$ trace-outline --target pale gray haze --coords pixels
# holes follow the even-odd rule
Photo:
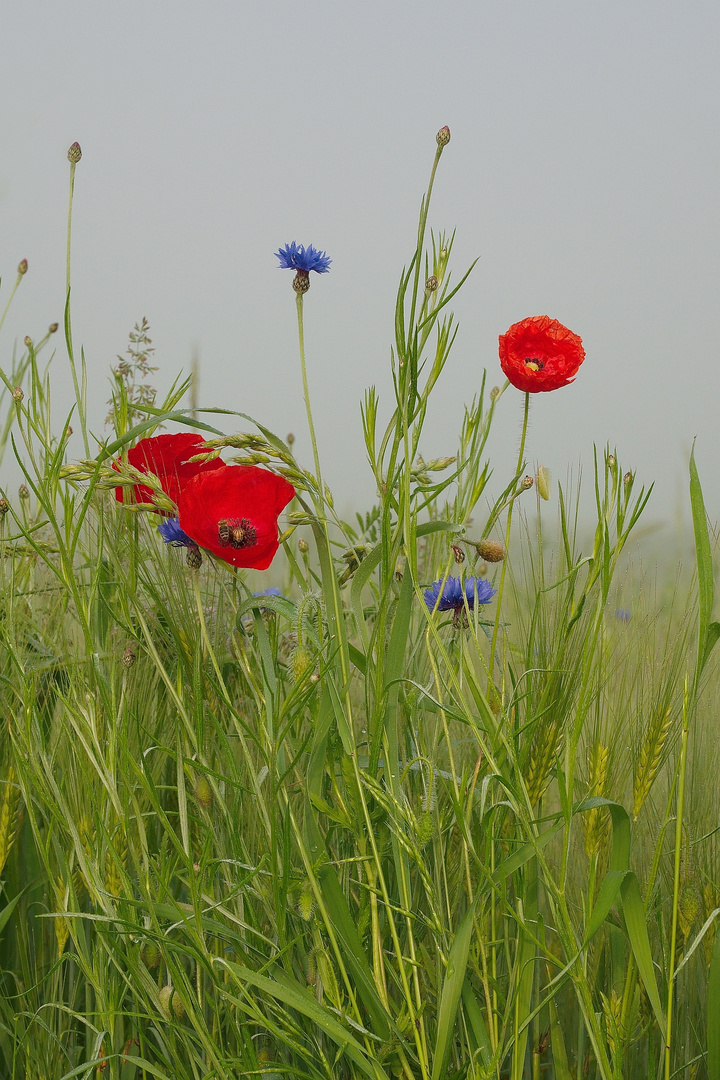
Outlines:
[[[282,435],[294,431],[301,460],[312,464],[301,396],[292,274],[279,270],[272,252],[291,240],[325,249],[333,260],[331,274],[314,277],[305,305],[309,373],[324,466],[340,506],[365,508],[375,496],[362,441],[359,405],[365,386],[377,384],[387,415],[392,395],[389,363],[397,280],[414,247],[417,215],[441,125],[449,124],[453,139],[442,156],[429,223],[435,229],[458,229],[452,270],[456,279],[477,255],[479,262],[454,306],[461,332],[435,398],[424,455],[453,454],[462,413],[488,367],[489,387],[502,381],[497,358],[497,335],[526,315],[549,314],[582,336],[588,356],[575,385],[533,399],[527,455],[561,479],[581,461],[588,482],[594,444],[616,446],[622,466],[657,484],[649,517],[670,523],[686,497],[687,460],[693,436],[711,518],[720,516],[718,287],[720,275],[719,185],[720,3],[506,0],[494,2],[317,2],[33,2],[4,5],[0,65],[3,153],[0,162],[0,266],[3,304],[23,256],[30,265],[0,338],[0,360],[5,368],[26,334],[36,339],[63,313],[68,146],[78,139],[84,152],[76,174],[73,238],[73,331],[88,360],[92,429],[102,437],[110,362],[125,349],[132,324],[148,316],[163,390],[197,351],[201,361],[200,403],[246,411]],[[496,461],[493,490],[505,485],[517,449],[523,396],[512,387],[503,398],[490,449]],[[71,401],[71,382],[62,335],[57,334],[54,367],[58,407]]]

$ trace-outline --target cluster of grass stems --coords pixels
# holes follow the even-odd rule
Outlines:
[[[0,526],[0,874],[0,1074],[8,1079],[223,1080],[245,1076],[427,1080],[720,1077],[720,864],[718,860],[714,643],[712,549],[697,471],[690,460],[690,491],[697,557],[695,577],[667,588],[628,563],[624,553],[649,495],[607,450],[595,457],[596,527],[583,547],[575,493],[555,487],[549,511],[524,482],[528,397],[517,469],[496,501],[488,500],[486,442],[496,411],[521,406],[515,390],[485,389],[467,406],[455,458],[423,463],[421,438],[429,397],[448,359],[456,329],[448,305],[456,291],[448,267],[453,237],[425,233],[439,144],[420,216],[417,245],[399,286],[392,365],[395,400],[384,421],[375,389],[368,390],[362,412],[368,458],[377,483],[378,504],[351,523],[340,519],[321,473],[310,409],[302,323],[304,296],[297,296],[302,374],[314,454],[310,468],[296,461],[290,445],[240,413],[182,410],[183,382],[160,404],[145,392],[139,407],[124,369],[115,379],[113,439],[97,442],[88,428],[84,356],[77,363],[70,330],[70,245],[64,332],[77,401],[59,436],[54,433],[44,338],[1,374],[6,411],[0,453],[10,447],[24,474],[22,495],[8,492]],[[198,571],[158,538],[155,515],[119,505],[111,487],[134,478],[122,455],[139,438],[175,421],[201,431],[212,449],[282,471],[298,490],[273,574],[283,596],[254,596],[268,580],[207,558]],[[423,603],[423,589],[440,576],[487,572],[499,591],[493,603],[452,621]],[[473,544],[490,537],[508,549],[506,561],[482,566]],[[67,451],[71,420],[84,444],[85,460],[74,463]]]

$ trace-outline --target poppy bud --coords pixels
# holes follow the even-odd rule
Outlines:
[[[68,160],[73,164],[77,164],[80,160],[82,156],[82,151],[79,144],[76,140],[70,147],[67,154]]]
[[[502,544],[496,541],[488,540],[483,540],[475,544],[477,555],[487,562],[495,563],[503,561],[505,557],[505,550]]]
[[[537,471],[536,478],[537,488],[542,500],[549,501],[550,497],[550,472],[545,465],[540,465]]]
[[[28,269],[28,262],[26,258],[23,258],[19,264],[17,269],[20,276],[24,275]]]
[[[161,959],[161,953],[157,944],[153,942],[146,942],[143,947],[140,955],[145,967],[151,970],[159,966]]]
[[[314,657],[308,648],[302,645],[298,645],[292,656],[291,663],[291,672],[294,683],[300,682],[314,664]]]
[[[295,440],[295,436],[291,431],[286,437],[286,442],[289,447],[293,447]]]
[[[293,288],[295,292],[302,295],[310,289],[309,271],[298,270],[293,280]]]
[[[425,284],[425,290],[427,294],[431,294],[433,292],[437,290],[439,284],[438,279],[435,275],[431,275],[427,280]]]
[[[167,1020],[171,1020],[171,1008],[177,1019],[182,1019],[185,1014],[185,1009],[181,1001],[173,987],[168,984],[163,987],[159,993],[160,1004],[163,1014]]]
[[[195,782],[194,793],[199,804],[205,809],[209,809],[213,803],[213,793],[212,788],[206,776],[200,775]]]
[[[437,132],[436,139],[437,143],[440,148],[444,148],[449,143],[451,136],[449,127],[445,125]]]
[[[18,404],[21,403],[24,397],[24,393],[21,387],[15,387],[12,392],[12,397],[14,402]]]
[[[51,324],[50,325],[48,329],[51,334],[56,333],[60,325],[56,322],[55,322]]]
[[[128,669],[134,665],[136,657],[134,651],[129,647],[122,653],[121,661],[124,667]]]
[[[520,490],[523,491],[528,490],[534,485],[534,480],[532,476],[526,475],[523,479],[520,485]]]

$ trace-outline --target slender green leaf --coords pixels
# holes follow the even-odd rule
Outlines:
[[[707,1070],[708,1080],[720,1080],[720,934],[716,934],[713,948],[708,981],[707,1006]]]
[[[665,1020],[656,981],[649,941],[646,914],[637,879],[633,872],[627,871],[621,885],[622,907],[629,939],[638,969],[661,1031],[665,1032]]]
[[[477,897],[464,916],[456,933],[449,953],[437,1017],[437,1031],[431,1080],[438,1080],[445,1075],[445,1068],[453,1036],[455,1019],[460,998],[466,978],[466,972],[477,902]]]

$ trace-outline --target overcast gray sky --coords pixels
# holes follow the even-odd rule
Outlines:
[[[693,436],[711,517],[720,515],[718,297],[720,271],[719,198],[720,4],[708,2],[509,0],[462,2],[204,2],[24,2],[4,7],[0,48],[0,105],[4,152],[0,161],[0,270],[6,295],[22,256],[31,264],[0,339],[0,360],[7,368],[15,340],[39,336],[63,311],[68,145],[78,139],[83,149],[74,194],[73,330],[88,356],[92,426],[102,432],[109,367],[135,321],[148,316],[164,388],[197,350],[201,360],[201,402],[245,410],[280,433],[296,432],[298,452],[311,464],[301,395],[291,274],[277,270],[273,251],[291,239],[328,250],[332,273],[314,279],[305,307],[309,372],[325,470],[341,504],[368,505],[375,494],[362,443],[359,404],[364,388],[373,382],[390,408],[389,354],[397,277],[413,249],[418,207],[432,161],[436,129],[448,123],[453,139],[443,155],[429,221],[434,229],[458,228],[453,269],[458,276],[477,255],[481,259],[455,306],[461,329],[428,425],[426,456],[453,453],[462,412],[487,366],[490,385],[501,382],[496,337],[525,315],[549,314],[582,336],[588,356],[575,385],[534,399],[527,453],[560,477],[580,460],[590,470],[593,443],[617,445],[622,465],[657,483],[651,517],[671,520],[686,487],[686,462]],[[522,396],[512,389],[503,397],[491,448],[497,464],[494,486],[504,486],[517,448]],[[70,401],[70,378],[59,334],[54,386],[61,401]]]

